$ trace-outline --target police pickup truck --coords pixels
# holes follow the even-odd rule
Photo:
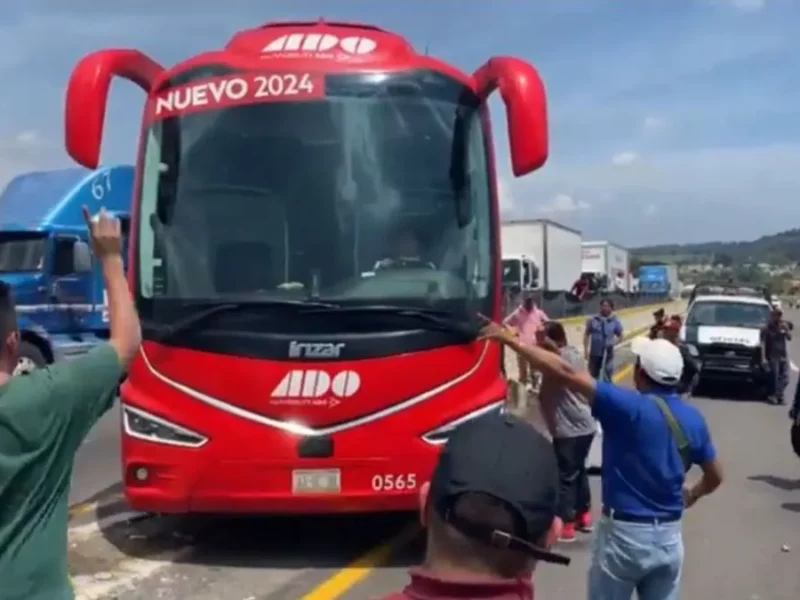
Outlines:
[[[749,383],[765,390],[768,373],[764,371],[761,359],[761,329],[767,324],[772,307],[768,298],[763,293],[739,294],[726,290],[722,294],[697,295],[690,304],[685,323],[681,331],[681,340],[695,348],[702,364],[700,376],[702,381],[733,381]]]

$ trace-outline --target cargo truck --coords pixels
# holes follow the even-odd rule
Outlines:
[[[642,265],[639,269],[639,292],[658,295],[668,295],[676,299],[680,294],[681,288],[678,278],[677,265],[673,264],[660,264],[656,265]]]
[[[552,221],[544,219],[506,221],[501,226],[501,248],[504,267],[504,271],[515,261],[522,261],[526,258],[530,259],[537,265],[538,279],[535,289],[551,291],[569,291],[581,274],[581,232]]]
[[[607,282],[607,291],[631,292],[630,259],[628,250],[616,244],[606,241],[587,241],[581,243],[582,251],[582,272],[604,277]]]
[[[502,283],[504,290],[516,293],[531,291],[538,289],[540,272],[538,266],[534,257],[523,254],[511,255],[503,254],[502,259]]]
[[[94,215],[102,206],[120,218],[126,240],[133,181],[133,166],[114,166],[91,170],[75,168],[19,175],[10,182],[0,196],[0,279],[11,286],[16,301],[21,339],[19,360],[14,374],[24,374],[55,361],[80,356],[109,336],[107,304],[99,264],[91,260],[87,228],[80,208],[85,204]]]

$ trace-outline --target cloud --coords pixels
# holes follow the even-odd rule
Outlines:
[[[732,4],[738,9],[742,11],[749,12],[758,12],[762,10],[766,5],[766,0],[732,0]]]
[[[626,152],[621,152],[614,155],[611,160],[612,164],[616,166],[627,166],[639,161],[640,157],[637,152],[628,151],[624,151]]]
[[[559,193],[552,198],[548,203],[540,207],[539,211],[546,214],[563,213],[572,213],[578,211],[584,211],[589,209],[590,205],[583,201],[575,201],[572,196],[563,193]]]
[[[642,127],[645,132],[655,132],[663,130],[667,127],[667,122],[664,118],[656,116],[647,116],[643,122]]]
[[[37,132],[33,130],[26,130],[19,133],[15,138],[16,143],[21,147],[34,148],[48,145],[48,142]]]
[[[61,167],[66,166],[66,160],[60,149],[48,139],[37,131],[31,130],[25,130],[5,138],[0,138],[0,188],[4,187],[14,176],[24,172]]]
[[[571,197],[594,198],[591,214],[575,225],[594,237],[618,237],[616,241],[625,245],[677,242],[697,242],[712,239],[753,239],[765,233],[785,230],[800,221],[800,170],[800,143],[755,146],[707,148],[649,154],[647,160],[636,162],[636,168],[610,168],[608,162],[599,159],[576,162],[553,162],[532,177],[515,180],[513,190],[515,197],[553,197],[568,189]],[[649,221],[641,218],[651,204],[658,208],[659,220]]]
[[[499,206],[501,214],[505,215],[513,213],[515,208],[515,202],[512,193],[511,187],[505,178],[499,177],[497,183]]]

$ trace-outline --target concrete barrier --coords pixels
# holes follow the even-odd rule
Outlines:
[[[668,315],[675,314],[681,314],[686,311],[686,302],[682,300],[621,310],[616,312],[623,325],[625,337],[649,328],[653,323],[653,312],[662,307]],[[558,320],[564,325],[570,345],[582,348],[585,325],[589,316],[582,316]]]

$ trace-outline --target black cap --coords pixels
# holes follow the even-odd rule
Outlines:
[[[531,425],[513,415],[496,413],[481,417],[458,427],[451,435],[441,454],[433,475],[430,488],[430,500],[433,507],[442,519],[465,535],[489,545],[519,551],[539,560],[568,565],[571,558],[553,553],[537,545],[550,528],[556,515],[559,489],[558,469],[555,454],[550,442]],[[467,493],[482,493],[501,501],[514,517],[513,531],[502,531],[486,524],[473,522],[457,514],[456,505],[458,498]]]

